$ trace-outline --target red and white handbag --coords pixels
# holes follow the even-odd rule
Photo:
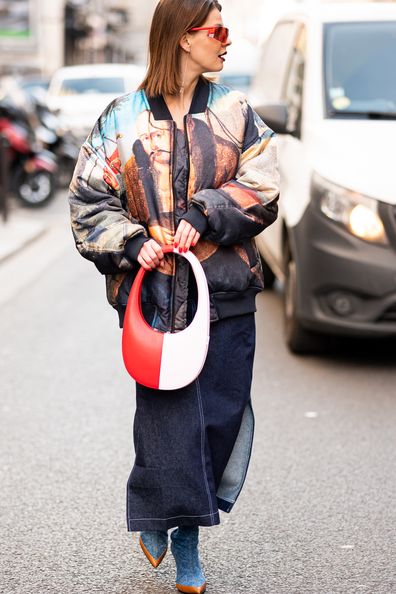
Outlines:
[[[196,280],[198,292],[198,301],[196,313],[190,325],[177,333],[163,333],[151,327],[143,317],[140,298],[145,269],[141,268],[138,272],[131,288],[124,319],[122,338],[122,353],[125,366],[128,372],[138,383],[151,388],[165,390],[171,390],[180,388],[189,384],[198,376],[203,367],[206,358],[209,343],[210,321],[210,306],[208,285],[204,271],[197,257],[190,251],[179,253],[173,245],[161,246],[164,253],[172,252],[187,259],[191,266]]]

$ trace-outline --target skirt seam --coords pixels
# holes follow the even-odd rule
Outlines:
[[[201,424],[201,456],[202,466],[206,490],[208,498],[209,504],[210,514],[206,515],[214,515],[211,495],[208,483],[206,467],[205,452],[204,427],[204,422],[201,397],[199,380],[197,378],[195,381],[198,399],[199,408]]]

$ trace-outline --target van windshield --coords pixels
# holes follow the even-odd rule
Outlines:
[[[396,70],[395,66],[396,46],[396,21],[379,22],[355,22],[326,24],[324,32],[324,67],[326,106],[327,117],[396,117]]]

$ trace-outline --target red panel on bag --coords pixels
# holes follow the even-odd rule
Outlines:
[[[141,310],[140,295],[145,270],[141,268],[135,278],[128,301],[123,325],[122,344],[122,352],[125,366],[128,372],[137,382],[152,388],[158,389],[159,385],[161,362],[163,343],[163,333],[158,331],[153,330],[144,318]]]

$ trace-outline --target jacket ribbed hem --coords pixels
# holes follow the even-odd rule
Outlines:
[[[214,319],[211,319],[211,323],[218,320],[249,313],[253,313],[257,311],[255,301],[256,294],[262,290],[259,288],[251,288],[243,292],[226,292],[214,293],[210,295],[210,299],[212,307],[216,312],[218,316]],[[119,327],[122,329],[125,315],[126,307],[127,306],[118,304],[116,307],[119,317]]]
[[[256,307],[255,300],[257,293],[262,290],[259,288],[251,288],[243,292],[220,292],[211,294],[210,297],[211,302],[213,303],[218,315],[218,319],[223,319],[229,317],[241,315],[249,313],[256,312]]]

